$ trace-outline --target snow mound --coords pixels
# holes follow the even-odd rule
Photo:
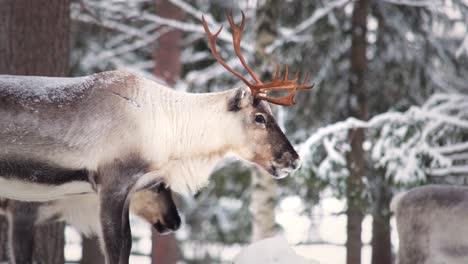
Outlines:
[[[306,259],[300,256],[292,249],[283,235],[278,235],[273,237],[261,240],[252,244],[245,248],[236,256],[234,260],[234,264],[256,264],[260,263],[269,264],[318,264],[318,262],[311,260]]]

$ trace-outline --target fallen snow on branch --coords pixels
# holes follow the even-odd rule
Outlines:
[[[387,176],[393,176],[397,181],[408,182],[424,179],[428,176],[468,176],[468,161],[463,158],[468,156],[468,142],[463,140],[468,130],[468,95],[457,93],[434,94],[421,106],[414,106],[405,112],[389,112],[378,115],[367,121],[350,118],[319,129],[299,146],[299,154],[307,161],[304,167],[313,169],[322,177],[346,176],[346,166],[343,162],[346,154],[349,150],[348,141],[348,132],[353,129],[360,128],[365,129],[367,137],[365,150],[369,151],[372,162],[376,168],[380,167],[386,168]]]
[[[286,28],[279,29],[282,36],[266,48],[266,52],[270,53],[280,46],[284,45],[285,42],[304,42],[311,41],[312,36],[306,35],[299,35],[304,31],[311,28],[311,26],[322,18],[326,16],[332,11],[345,5],[351,1],[349,0],[337,0],[328,2],[324,7],[316,9],[312,15],[307,19],[302,22],[292,29]]]
[[[420,7],[431,6],[442,5],[442,1],[434,0],[383,0],[386,2],[398,5],[404,5],[409,6]]]

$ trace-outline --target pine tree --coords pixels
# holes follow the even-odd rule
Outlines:
[[[0,70],[1,74],[35,75],[54,76],[67,76],[69,69],[69,20],[69,0],[2,0],[0,4],[0,36]],[[51,224],[37,228],[34,237],[34,259],[39,263],[55,264],[64,263],[64,224]],[[2,230],[2,240],[6,237]]]

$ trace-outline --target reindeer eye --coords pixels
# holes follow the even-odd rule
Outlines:
[[[261,114],[256,114],[255,117],[255,122],[262,124],[265,124],[266,122],[265,117]]]
[[[166,189],[166,187],[165,183],[161,182],[159,183],[158,183],[152,186],[152,190],[153,189],[155,193],[159,194],[160,193]]]

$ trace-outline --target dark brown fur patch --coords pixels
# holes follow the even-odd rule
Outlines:
[[[97,181],[101,184],[105,186],[120,185],[128,185],[127,183],[132,182],[131,177],[136,175],[143,174],[149,171],[150,163],[142,159],[138,153],[134,152],[128,154],[122,158],[117,158],[104,165],[100,166],[98,169]]]
[[[85,169],[67,169],[44,161],[22,158],[18,156],[10,156],[8,157],[0,157],[0,176],[9,179],[15,179],[34,183],[54,185],[60,185],[68,182],[77,181],[88,181],[88,171]]]
[[[244,93],[245,92],[241,89],[238,89],[233,97],[228,100],[228,108],[227,106],[228,111],[235,112],[237,112],[241,110],[241,106],[242,96]]]
[[[253,105],[257,111],[253,113],[263,113],[266,117],[266,121],[265,125],[267,132],[267,142],[271,147],[271,149],[273,156],[272,158],[278,163],[287,166],[291,166],[291,163],[299,158],[299,156],[281,129],[278,125],[272,113],[266,104],[268,103],[262,101],[258,99],[254,99]]]

